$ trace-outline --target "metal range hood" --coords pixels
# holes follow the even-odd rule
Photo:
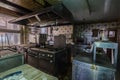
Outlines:
[[[21,17],[14,20],[10,21],[10,23],[13,23],[25,25],[38,25],[36,26],[42,25],[44,26],[55,25],[56,21],[55,23],[56,19],[58,24],[73,23],[88,23],[97,22],[114,21],[118,21],[120,18],[120,4],[119,6],[120,0],[62,0],[61,3],[48,8],[46,8],[38,12],[35,12]],[[44,24],[46,25],[43,25]]]
[[[83,22],[88,23],[88,22],[92,23],[90,22],[97,22],[110,21],[119,20],[120,18],[120,9],[119,11],[120,7],[120,0],[63,0],[63,3],[66,8],[70,11],[73,17],[73,21],[76,22],[80,22],[78,23]]]
[[[41,27],[53,25],[56,25],[56,20],[57,22],[57,24],[66,24],[70,23],[71,18],[72,20],[72,14],[63,6],[65,5],[59,4],[49,7],[45,8],[44,9],[37,12],[34,12],[18,18],[13,20],[9,21],[9,23],[20,24],[21,25],[34,26]]]

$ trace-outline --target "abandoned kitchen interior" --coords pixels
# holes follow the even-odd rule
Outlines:
[[[0,0],[0,80],[120,80],[120,22],[120,0]]]

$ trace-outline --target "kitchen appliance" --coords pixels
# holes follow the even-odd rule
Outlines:
[[[50,74],[54,74],[56,72],[55,61],[55,55],[56,54],[47,52],[41,51],[39,51],[39,69],[45,72]]]
[[[26,58],[27,60],[27,64],[28,64],[36,68],[38,68],[38,63],[39,51],[33,48],[34,49],[28,49]]]
[[[65,73],[66,70],[65,69],[67,61],[67,55],[65,47],[64,49],[47,49],[49,50],[40,49],[39,56],[39,69],[47,73],[58,77],[59,75]]]
[[[65,50],[67,49],[54,49],[40,48],[30,48],[28,52],[28,61],[27,59],[28,63],[29,64],[41,70],[42,71],[52,75],[57,76],[66,70],[64,70],[65,68],[65,63],[67,60],[66,61],[67,58],[66,57],[67,55]]]

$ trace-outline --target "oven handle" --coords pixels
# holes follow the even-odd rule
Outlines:
[[[38,58],[38,55],[35,55],[28,53],[28,55],[33,57]]]
[[[39,55],[39,59],[48,60],[52,60],[50,58],[44,57],[40,57]]]
[[[46,57],[39,57],[39,61],[41,59],[49,62],[52,63],[54,62],[54,60]]]

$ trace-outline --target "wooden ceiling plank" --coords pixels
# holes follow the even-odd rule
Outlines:
[[[38,12],[34,12],[24,16],[18,18],[10,21],[8,22],[12,23],[23,20],[28,19],[32,17],[35,17],[35,15],[39,15],[43,14],[47,12],[50,12],[52,9],[52,7],[48,7],[48,8],[42,10]]]
[[[38,21],[39,22],[42,20],[37,16],[39,15],[35,15],[35,17]]]
[[[42,6],[43,8],[44,6],[44,5],[36,0],[33,0],[34,2]]]
[[[32,12],[31,10],[25,8],[18,5],[16,5],[16,4],[6,0],[0,0],[0,6],[3,7],[7,8],[8,9],[13,10],[17,12],[23,13],[24,14]]]
[[[8,9],[1,7],[0,8],[0,13],[12,16],[16,17],[20,17],[22,14]]]

